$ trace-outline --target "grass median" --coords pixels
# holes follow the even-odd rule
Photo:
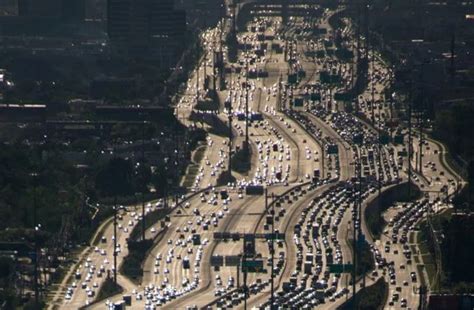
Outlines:
[[[374,257],[372,251],[371,253],[370,245],[366,242],[368,241],[365,241],[359,245],[357,253],[357,260],[356,277],[359,277],[374,269],[375,265]],[[349,239],[348,241],[351,246],[351,250],[354,257],[354,253],[353,240]]]
[[[337,310],[350,310],[354,309],[375,310],[383,309],[387,299],[388,295],[388,284],[383,278],[379,278],[373,285],[366,287],[357,292],[355,297],[355,306],[354,303],[354,298],[352,297],[346,302],[337,308]]]
[[[386,225],[387,224],[383,218],[383,213],[396,202],[412,201],[421,197],[421,193],[419,189],[415,184],[411,183],[411,194],[408,198],[408,182],[404,182],[390,188],[382,192],[380,198],[378,196],[370,202],[365,209],[364,215],[366,220],[367,226],[370,232],[375,239],[379,239]]]
[[[103,300],[104,300],[115,295],[123,292],[123,288],[118,284],[114,284],[113,278],[109,277],[104,281],[97,295],[96,303],[97,302]]]
[[[141,241],[128,241],[128,247],[129,253],[124,259],[122,264],[120,268],[120,272],[129,279],[136,284],[140,284],[143,277],[143,270],[142,266],[147,254],[153,245],[153,240],[148,239]]]
[[[248,173],[250,171],[251,167],[251,162],[252,150],[249,146],[248,151],[247,151],[243,148],[236,151],[233,155],[231,160],[232,166],[232,170],[242,174]]]

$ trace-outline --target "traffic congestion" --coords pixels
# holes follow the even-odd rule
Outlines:
[[[417,292],[421,278],[426,277],[415,261],[417,249],[412,236],[417,233],[417,224],[432,213],[449,207],[449,200],[429,193],[413,201],[393,203],[381,214],[387,225],[379,237],[374,237],[367,227],[364,210],[382,192],[406,182],[409,177],[420,188],[432,188],[450,181],[444,190],[449,194],[456,190],[456,177],[440,167],[441,152],[436,144],[427,141],[429,150],[422,171],[409,170],[407,166],[415,164],[406,155],[406,138],[396,143],[387,132],[394,134],[392,97],[387,101],[384,95],[391,82],[392,70],[375,51],[370,54],[367,87],[353,101],[339,100],[334,96],[353,87],[356,69],[352,62],[333,53],[338,38],[327,20],[336,12],[321,8],[319,17],[291,16],[285,22],[280,16],[254,16],[236,35],[238,50],[236,61],[230,62],[227,43],[221,39],[229,21],[223,20],[215,27],[202,31],[201,40],[204,55],[187,82],[176,109],[186,126],[201,126],[210,132],[208,118],[226,125],[231,135],[209,132],[188,194],[172,206],[166,219],[151,226],[146,233],[155,241],[143,264],[143,276],[139,284],[119,277],[125,293],[94,303],[94,299],[105,277],[112,273],[113,254],[117,254],[119,265],[126,254],[129,232],[143,219],[140,211],[121,208],[115,249],[111,226],[106,229],[101,240],[75,272],[75,279],[67,289],[63,308],[90,305],[91,309],[113,308],[122,303],[124,295],[130,296],[131,307],[135,309],[275,309],[335,309],[353,295],[353,286],[357,291],[383,278],[389,285],[389,297],[384,309],[416,309],[418,304]],[[354,265],[354,243],[356,239],[367,246],[375,268],[361,271],[353,280],[354,269],[337,272],[334,266]],[[216,184],[217,178],[228,170],[231,156],[246,150],[250,164],[247,171],[232,171],[236,181],[221,185]],[[347,20],[342,34],[344,45],[355,56],[366,52],[363,44],[357,49],[353,27]],[[242,250],[241,240],[216,239],[216,233],[233,233],[240,236],[253,235],[254,243],[252,256]],[[215,256],[233,256],[240,260],[236,268],[210,264]],[[211,111],[195,108],[208,98],[212,88],[219,107]],[[263,261],[262,268],[244,275],[241,266],[243,260]],[[216,51],[222,51],[224,72],[219,73],[215,60]],[[159,201],[147,205],[146,213],[164,207]],[[222,87],[210,87],[208,80],[223,78]],[[315,34],[314,27],[325,28],[324,32]],[[266,240],[255,237],[270,234]],[[257,196],[248,189],[261,191]],[[401,126],[396,130],[405,132]]]

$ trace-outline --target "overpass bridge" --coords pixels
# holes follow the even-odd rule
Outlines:
[[[242,29],[249,20],[257,16],[281,16],[284,24],[287,21],[288,17],[298,16],[299,17],[320,16],[323,11],[320,5],[321,1],[311,0],[246,0],[244,1],[234,0],[234,2],[228,6],[233,9],[233,15],[236,20],[235,25],[237,29]]]
[[[302,1],[297,1],[301,3],[295,3],[288,1],[275,1],[281,3],[273,3],[271,4],[258,2],[258,3],[249,4],[250,15],[255,16],[280,16],[284,19],[290,16],[318,16],[322,11],[320,7],[316,4],[303,3]],[[314,2],[312,1],[306,1],[309,2]]]

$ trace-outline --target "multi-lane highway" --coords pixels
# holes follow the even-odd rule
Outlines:
[[[122,295],[132,295],[132,309],[237,308],[270,308],[272,265],[274,277],[274,303],[282,309],[333,309],[352,296],[350,273],[337,274],[329,271],[329,264],[350,264],[354,261],[351,244],[354,234],[361,233],[369,244],[375,263],[375,270],[366,270],[366,286],[383,277],[389,284],[389,297],[384,309],[417,308],[420,278],[426,277],[413,258],[418,248],[411,237],[418,223],[430,213],[451,207],[443,198],[456,192],[463,180],[445,164],[444,151],[438,143],[424,136],[421,171],[416,158],[420,149],[419,136],[413,134],[413,155],[410,161],[405,155],[407,138],[397,144],[389,139],[382,143],[381,132],[389,131],[397,114],[382,94],[391,82],[392,70],[375,51],[371,56],[367,86],[347,109],[347,103],[336,100],[334,95],[354,85],[354,65],[350,60],[340,59],[334,53],[336,29],[330,29],[328,19],[334,12],[325,9],[320,16],[290,18],[284,22],[279,16],[253,18],[236,36],[240,46],[237,61],[230,64],[227,55],[228,47],[220,38],[232,27],[220,25],[202,32],[201,41],[205,54],[187,82],[186,90],[176,107],[176,114],[185,126],[195,126],[189,116],[213,117],[226,125],[232,116],[232,138],[210,132],[207,138],[203,158],[189,190],[190,198],[174,207],[165,226],[155,223],[145,234],[155,242],[142,265],[144,274],[139,285],[119,274],[118,281],[125,292],[94,303],[94,299],[107,274],[112,271],[113,251],[113,224],[103,228],[103,242],[86,251],[63,286],[62,297],[56,296],[55,303],[65,310],[91,304],[88,308],[103,309],[122,299]],[[378,193],[407,181],[408,165],[413,166],[411,178],[425,194],[423,198],[409,203],[395,203],[382,214],[387,224],[379,239],[372,236],[363,217],[366,206]],[[216,233],[262,234],[271,232],[268,215],[276,231],[284,234],[282,240],[275,240],[273,265],[271,259],[271,241],[256,238],[254,253],[245,260],[263,259],[265,272],[249,273],[246,280],[238,267],[213,268],[210,264],[212,255],[237,256],[243,254],[242,241],[216,240]],[[243,147],[248,129],[251,168],[246,172],[233,172],[237,182],[215,188],[218,176],[228,169],[230,141],[234,152]],[[127,240],[130,232],[140,219],[140,213],[131,208],[121,209],[117,238],[118,265],[128,253]],[[352,27],[348,22],[342,34],[345,44],[355,55],[364,53],[363,48],[357,51]],[[218,111],[195,111],[198,102],[208,99],[211,91],[217,95]],[[218,75],[212,59],[218,49],[224,52],[225,73]],[[210,78],[224,77],[226,87],[213,89],[212,83],[205,87],[204,73]],[[272,197],[246,194],[246,187],[263,186]],[[148,212],[163,205],[152,201],[147,207]],[[339,82],[328,82],[326,75],[332,76]],[[398,131],[407,132],[403,124],[399,124]],[[316,25],[326,31],[314,32]]]

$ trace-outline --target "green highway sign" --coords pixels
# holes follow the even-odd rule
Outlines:
[[[297,107],[303,107],[304,103],[303,98],[295,98],[294,101],[294,106]]]
[[[217,267],[224,266],[224,257],[220,255],[213,255],[215,256],[211,256],[210,262],[211,266]]]
[[[268,240],[283,240],[284,238],[284,234],[282,233],[268,233],[270,234],[265,234],[265,239]]]
[[[241,263],[243,273],[244,272],[248,272],[252,273],[263,272],[263,260],[246,260]]]
[[[334,273],[338,274],[343,273],[348,273],[352,272],[353,266],[353,264],[328,264],[329,270],[330,273]]]
[[[255,234],[255,238],[259,239],[274,240],[281,240],[285,239],[285,237],[284,233],[275,232],[277,233],[272,233],[258,234],[260,233]]]
[[[240,261],[241,259],[240,255],[228,255],[230,256],[225,256],[225,265],[229,267],[234,266],[238,266],[240,265]]]
[[[310,95],[310,99],[314,101],[318,101],[321,100],[321,97],[319,93],[313,93]]]

